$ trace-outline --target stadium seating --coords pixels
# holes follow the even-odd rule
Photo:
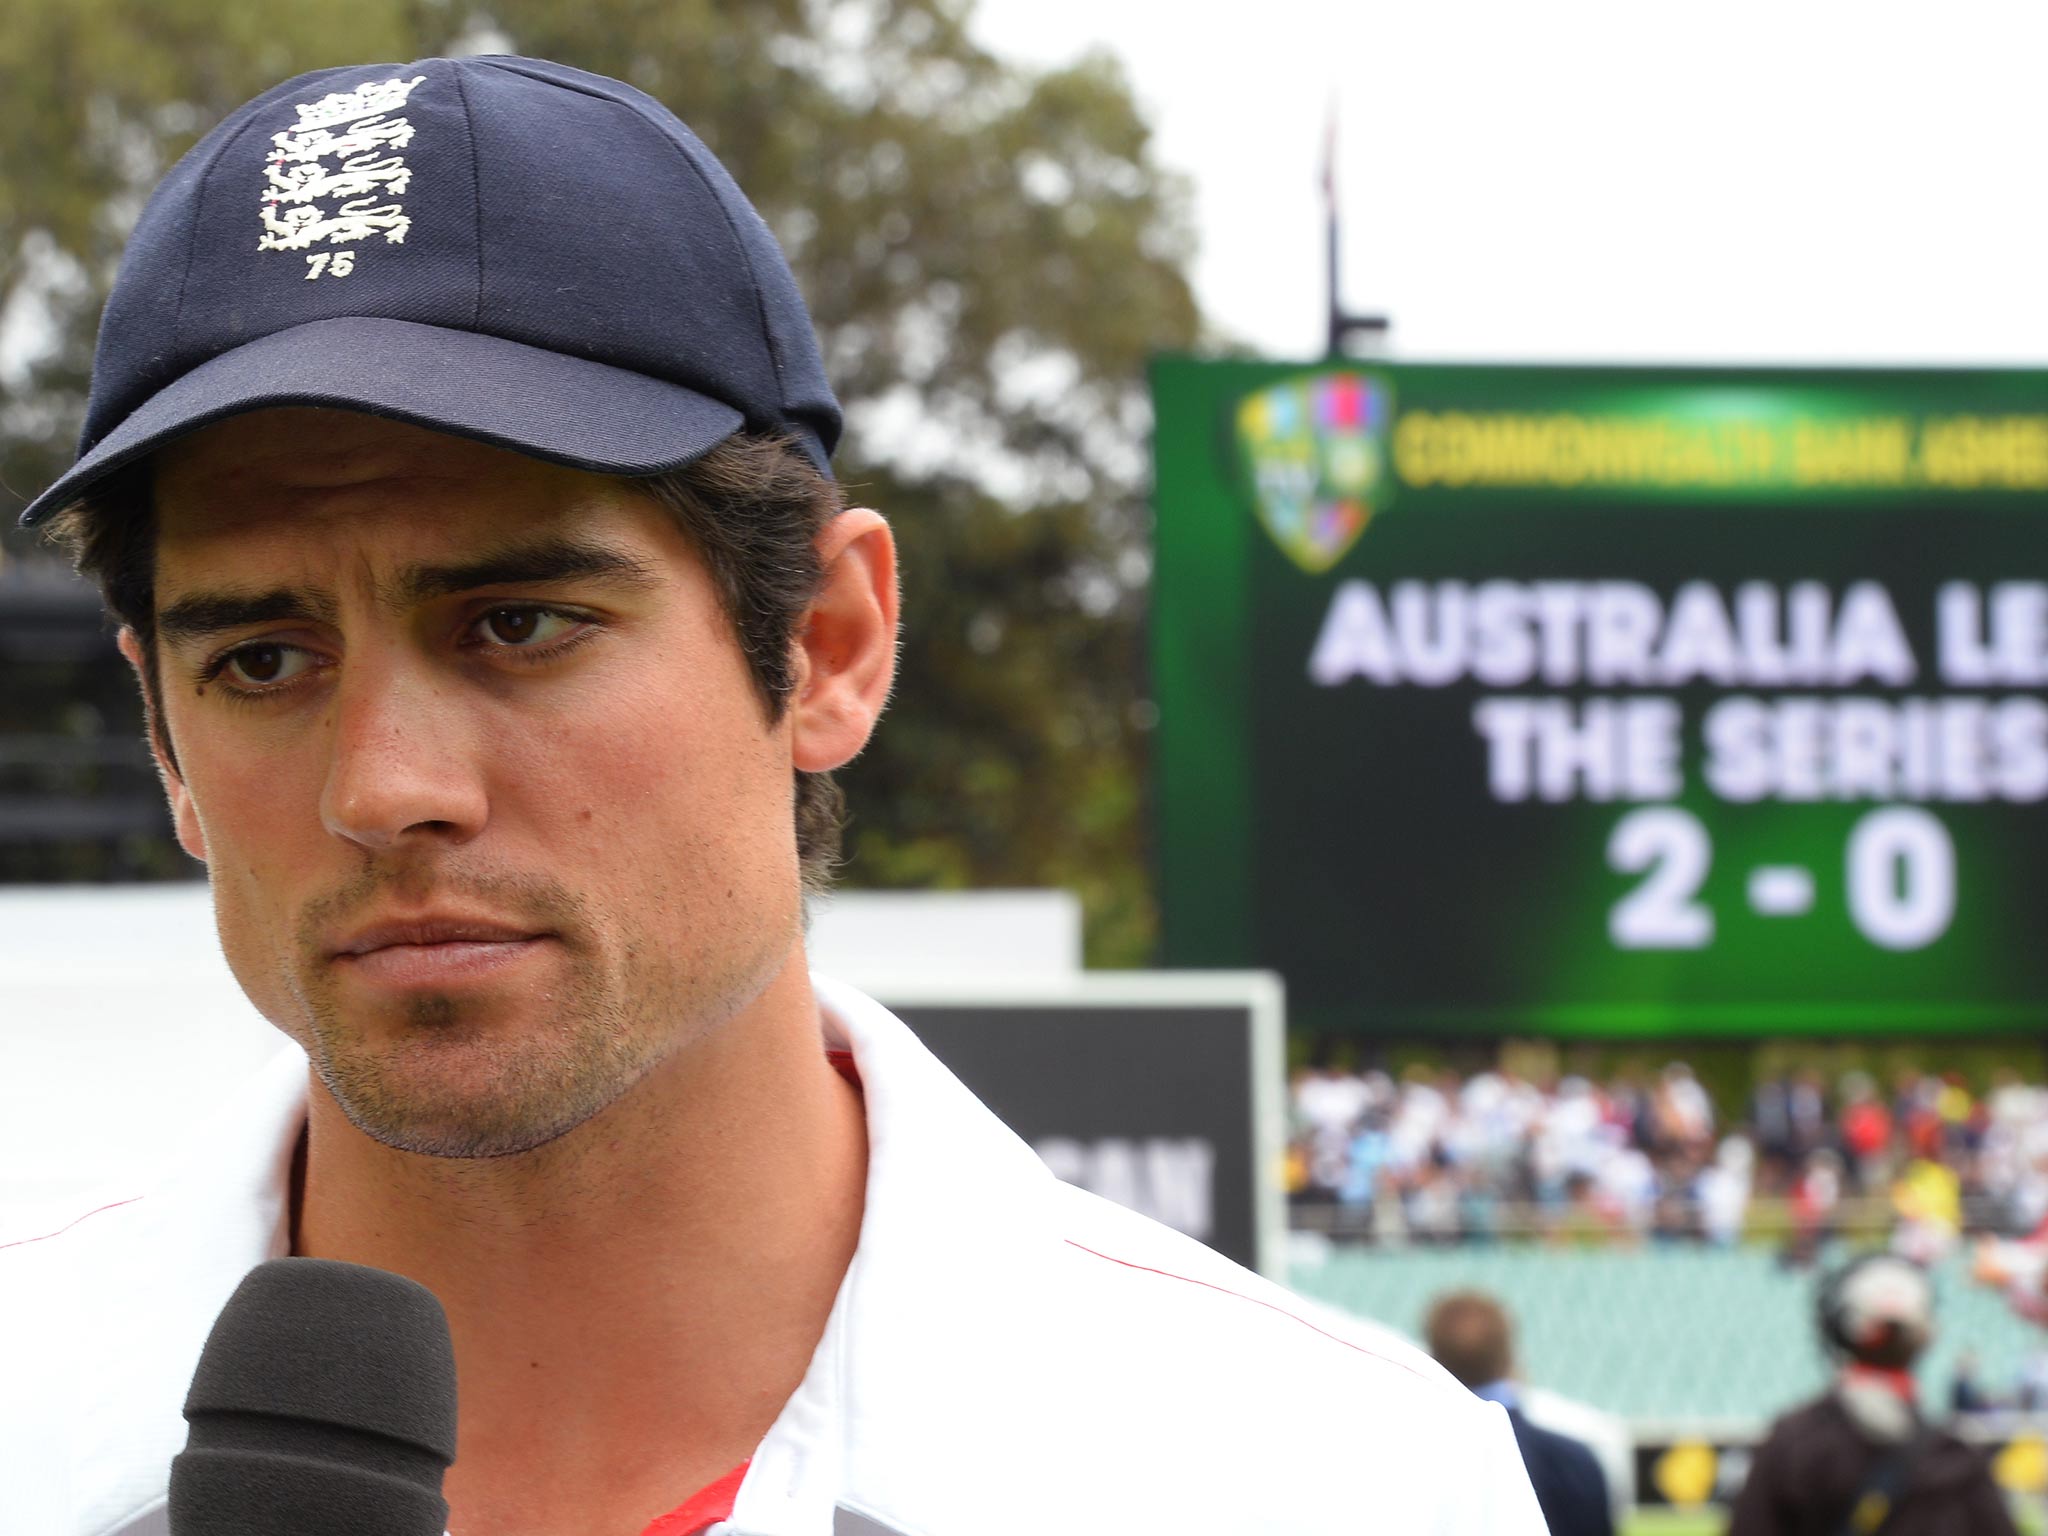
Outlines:
[[[1766,1420],[1823,1385],[1828,1370],[1814,1334],[1814,1274],[1785,1270],[1769,1248],[1716,1249],[1693,1244],[1614,1249],[1505,1245],[1383,1247],[1298,1243],[1289,1282],[1307,1296],[1417,1336],[1430,1298],[1447,1289],[1469,1287],[1493,1292],[1517,1318],[1523,1373],[1528,1380],[1644,1425],[1702,1425]],[[2048,1345],[2040,1331],[2012,1316],[1999,1296],[1969,1283],[1964,1259],[1952,1258],[1937,1271],[1939,1335],[1918,1373],[1930,1405],[1945,1407],[1956,1355],[1974,1350],[1981,1384],[2009,1393],[2022,1364]]]

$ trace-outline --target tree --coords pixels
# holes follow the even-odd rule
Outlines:
[[[727,164],[783,241],[808,300],[850,425],[838,469],[854,494],[889,513],[904,548],[907,628],[899,693],[874,747],[844,775],[854,813],[846,878],[851,885],[1069,885],[1083,892],[1094,959],[1128,964],[1146,955],[1152,926],[1142,847],[1142,603],[1146,571],[1143,358],[1195,338],[1184,188],[1154,162],[1148,131],[1114,62],[1098,55],[1047,73],[995,60],[967,37],[964,5],[944,0],[497,0],[485,12],[438,0],[355,0],[348,8],[234,0],[12,0],[0,56],[0,515],[19,554],[12,513],[67,463],[82,410],[93,326],[127,230],[158,175],[225,111],[282,77],[331,64],[492,48],[546,56],[625,79],[671,104]]]

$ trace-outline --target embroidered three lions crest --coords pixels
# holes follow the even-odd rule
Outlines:
[[[348,246],[380,234],[388,244],[402,244],[410,225],[402,201],[413,176],[401,153],[415,137],[413,124],[399,113],[424,76],[371,83],[295,106],[296,127],[273,135],[261,208],[260,251],[309,251],[307,278],[346,277],[353,271],[357,252]],[[311,250],[321,245],[343,249]]]

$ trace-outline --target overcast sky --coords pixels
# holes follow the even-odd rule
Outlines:
[[[1350,307],[1391,311],[1395,356],[1565,360],[2048,363],[2048,3],[1659,3],[1271,0],[1227,7],[1202,0],[977,0],[978,35],[997,52],[1045,63],[1066,61],[1093,43],[1120,56],[1157,131],[1163,160],[1193,176],[1201,241],[1196,287],[1210,320],[1271,356],[1312,357],[1322,350],[1324,293],[1319,165],[1328,101],[1338,102],[1338,172],[1346,218],[1345,297]]]

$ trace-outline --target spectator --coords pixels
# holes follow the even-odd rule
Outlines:
[[[1958,1417],[1995,1412],[1999,1405],[1978,1381],[1978,1365],[1974,1352],[1962,1351],[1957,1357],[1952,1374],[1950,1392],[1950,1407],[1952,1415]]]
[[[1702,1154],[1711,1147],[1714,1130],[1714,1116],[1710,1100],[1687,1063],[1673,1061],[1664,1068],[1649,1104],[1652,1126],[1650,1142],[1653,1149]]]
[[[1818,1073],[1807,1070],[1796,1075],[1789,1091],[1790,1113],[1792,1121],[1795,1153],[1802,1157],[1823,1145],[1827,1136],[1827,1108],[1821,1079]]]
[[[1826,1142],[1828,1130],[1825,1096],[1818,1075],[1809,1070],[1762,1080],[1757,1086],[1751,1098],[1751,1121],[1765,1176],[1774,1189],[1786,1187],[1808,1156]]]
[[[2037,1413],[2048,1411],[2048,1349],[2031,1354],[2021,1366],[2016,1395],[2016,1405],[2022,1412]]]
[[[1843,1079],[1844,1108],[1841,1115],[1841,1137],[1856,1187],[1863,1192],[1882,1190],[1889,1184],[1894,1117],[1877,1096],[1875,1086],[1865,1073],[1851,1073]]]
[[[1821,1149],[1810,1154],[1792,1193],[1791,1203],[1793,1227],[1786,1260],[1796,1268],[1814,1263],[1822,1244],[1832,1232],[1835,1209],[1841,1194],[1841,1160],[1831,1151]]]
[[[1699,1166],[1689,1153],[1668,1151],[1655,1165],[1656,1187],[1653,1226],[1654,1233],[1661,1241],[1700,1236],[1701,1228],[1698,1194]]]
[[[1425,1343],[1438,1362],[1475,1394],[1505,1407],[1551,1536],[1613,1536],[1613,1517],[1607,1494],[1606,1478],[1592,1452],[1582,1443],[1531,1423],[1522,1410],[1521,1393],[1515,1374],[1510,1321],[1503,1307],[1490,1296],[1474,1290],[1442,1295],[1431,1305],[1424,1324]]]
[[[1714,1163],[1700,1173],[1697,1186],[1700,1225],[1704,1236],[1718,1247],[1733,1247],[1741,1235],[1752,1192],[1754,1153],[1751,1141],[1740,1135],[1730,1135],[1721,1142]]]
[[[1798,1145],[1793,1110],[1793,1081],[1784,1076],[1760,1080],[1752,1092],[1750,1103],[1750,1122],[1756,1132],[1758,1147],[1767,1168],[1774,1173],[1792,1168],[1801,1158],[1804,1152]]]
[[[1909,1165],[1892,1190],[1892,1202],[1898,1219],[1892,1239],[1893,1251],[1923,1266],[1931,1266],[1953,1249],[1960,1235],[1962,1220],[1960,1181],[1954,1169],[1930,1157],[1921,1157]]]
[[[1612,1227],[1629,1235],[1640,1236],[1649,1229],[1655,1210],[1657,1194],[1657,1173],[1649,1157],[1639,1146],[1624,1146],[1602,1161],[1596,1177],[1596,1199]]]
[[[1347,1205],[1369,1207],[1375,1204],[1382,1173],[1390,1161],[1392,1147],[1383,1110],[1373,1109],[1364,1116],[1350,1141],[1348,1166],[1344,1180],[1338,1191],[1339,1199]]]
[[[1369,1104],[1369,1092],[1364,1080],[1319,1061],[1295,1075],[1292,1092],[1292,1109],[1301,1155],[1302,1174],[1300,1192],[1306,1199],[1333,1199],[1348,1179],[1352,1128]]]
[[[1344,1134],[1368,1105],[1369,1091],[1363,1079],[1324,1063],[1304,1069],[1296,1078],[1293,1097],[1296,1115],[1313,1133]]]
[[[1445,1159],[1439,1154],[1418,1172],[1406,1205],[1406,1218],[1411,1235],[1421,1242],[1453,1242],[1460,1234],[1460,1210],[1458,1180]]]

